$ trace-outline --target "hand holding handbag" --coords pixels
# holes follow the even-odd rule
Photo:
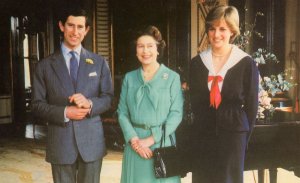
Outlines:
[[[179,153],[177,149],[174,141],[171,135],[169,135],[171,142],[171,146],[167,147],[162,147],[165,142],[165,123],[162,127],[162,135],[161,140],[160,147],[155,149],[154,152],[154,167],[155,177],[158,178],[165,178],[175,176],[179,176],[181,175],[180,168],[180,161]]]

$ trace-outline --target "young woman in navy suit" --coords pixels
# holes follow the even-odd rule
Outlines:
[[[252,58],[246,53],[231,43],[239,34],[239,17],[237,9],[231,6],[218,6],[211,10],[206,18],[206,31],[210,47],[192,59],[191,63],[190,78],[190,90],[192,110],[195,116],[195,120],[192,134],[193,168],[192,178],[194,183],[243,183],[244,160],[247,143],[254,125],[256,118],[258,102],[258,69]]]

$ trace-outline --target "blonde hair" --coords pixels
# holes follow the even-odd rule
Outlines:
[[[228,6],[222,5],[220,6],[214,7],[208,14],[205,21],[205,25],[206,33],[208,32],[209,28],[211,28],[213,25],[215,21],[220,21],[218,20],[224,19],[226,23],[230,29],[233,34],[230,39],[230,43],[231,42],[240,34],[239,23],[239,16],[238,11],[235,7],[231,6]]]

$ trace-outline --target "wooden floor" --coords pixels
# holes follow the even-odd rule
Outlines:
[[[32,126],[29,125],[26,129],[26,138],[0,138],[0,183],[52,183],[52,178],[50,166],[49,164],[45,162],[45,128],[39,125],[36,129],[36,140],[33,139]],[[101,182],[106,183],[120,183],[122,156],[122,151],[117,151],[109,150],[108,155],[104,158],[101,176]],[[278,169],[278,179],[277,183],[300,183],[300,178],[296,177],[293,173],[282,169]],[[257,171],[245,171],[244,176],[244,183],[257,183]],[[191,183],[191,172],[188,176],[182,179],[182,183]],[[269,183],[268,176],[268,171],[265,171],[265,183]]]

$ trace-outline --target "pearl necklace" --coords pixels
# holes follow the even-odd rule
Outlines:
[[[212,54],[214,57],[222,57],[226,56],[226,54],[222,55],[215,54],[213,51]]]

